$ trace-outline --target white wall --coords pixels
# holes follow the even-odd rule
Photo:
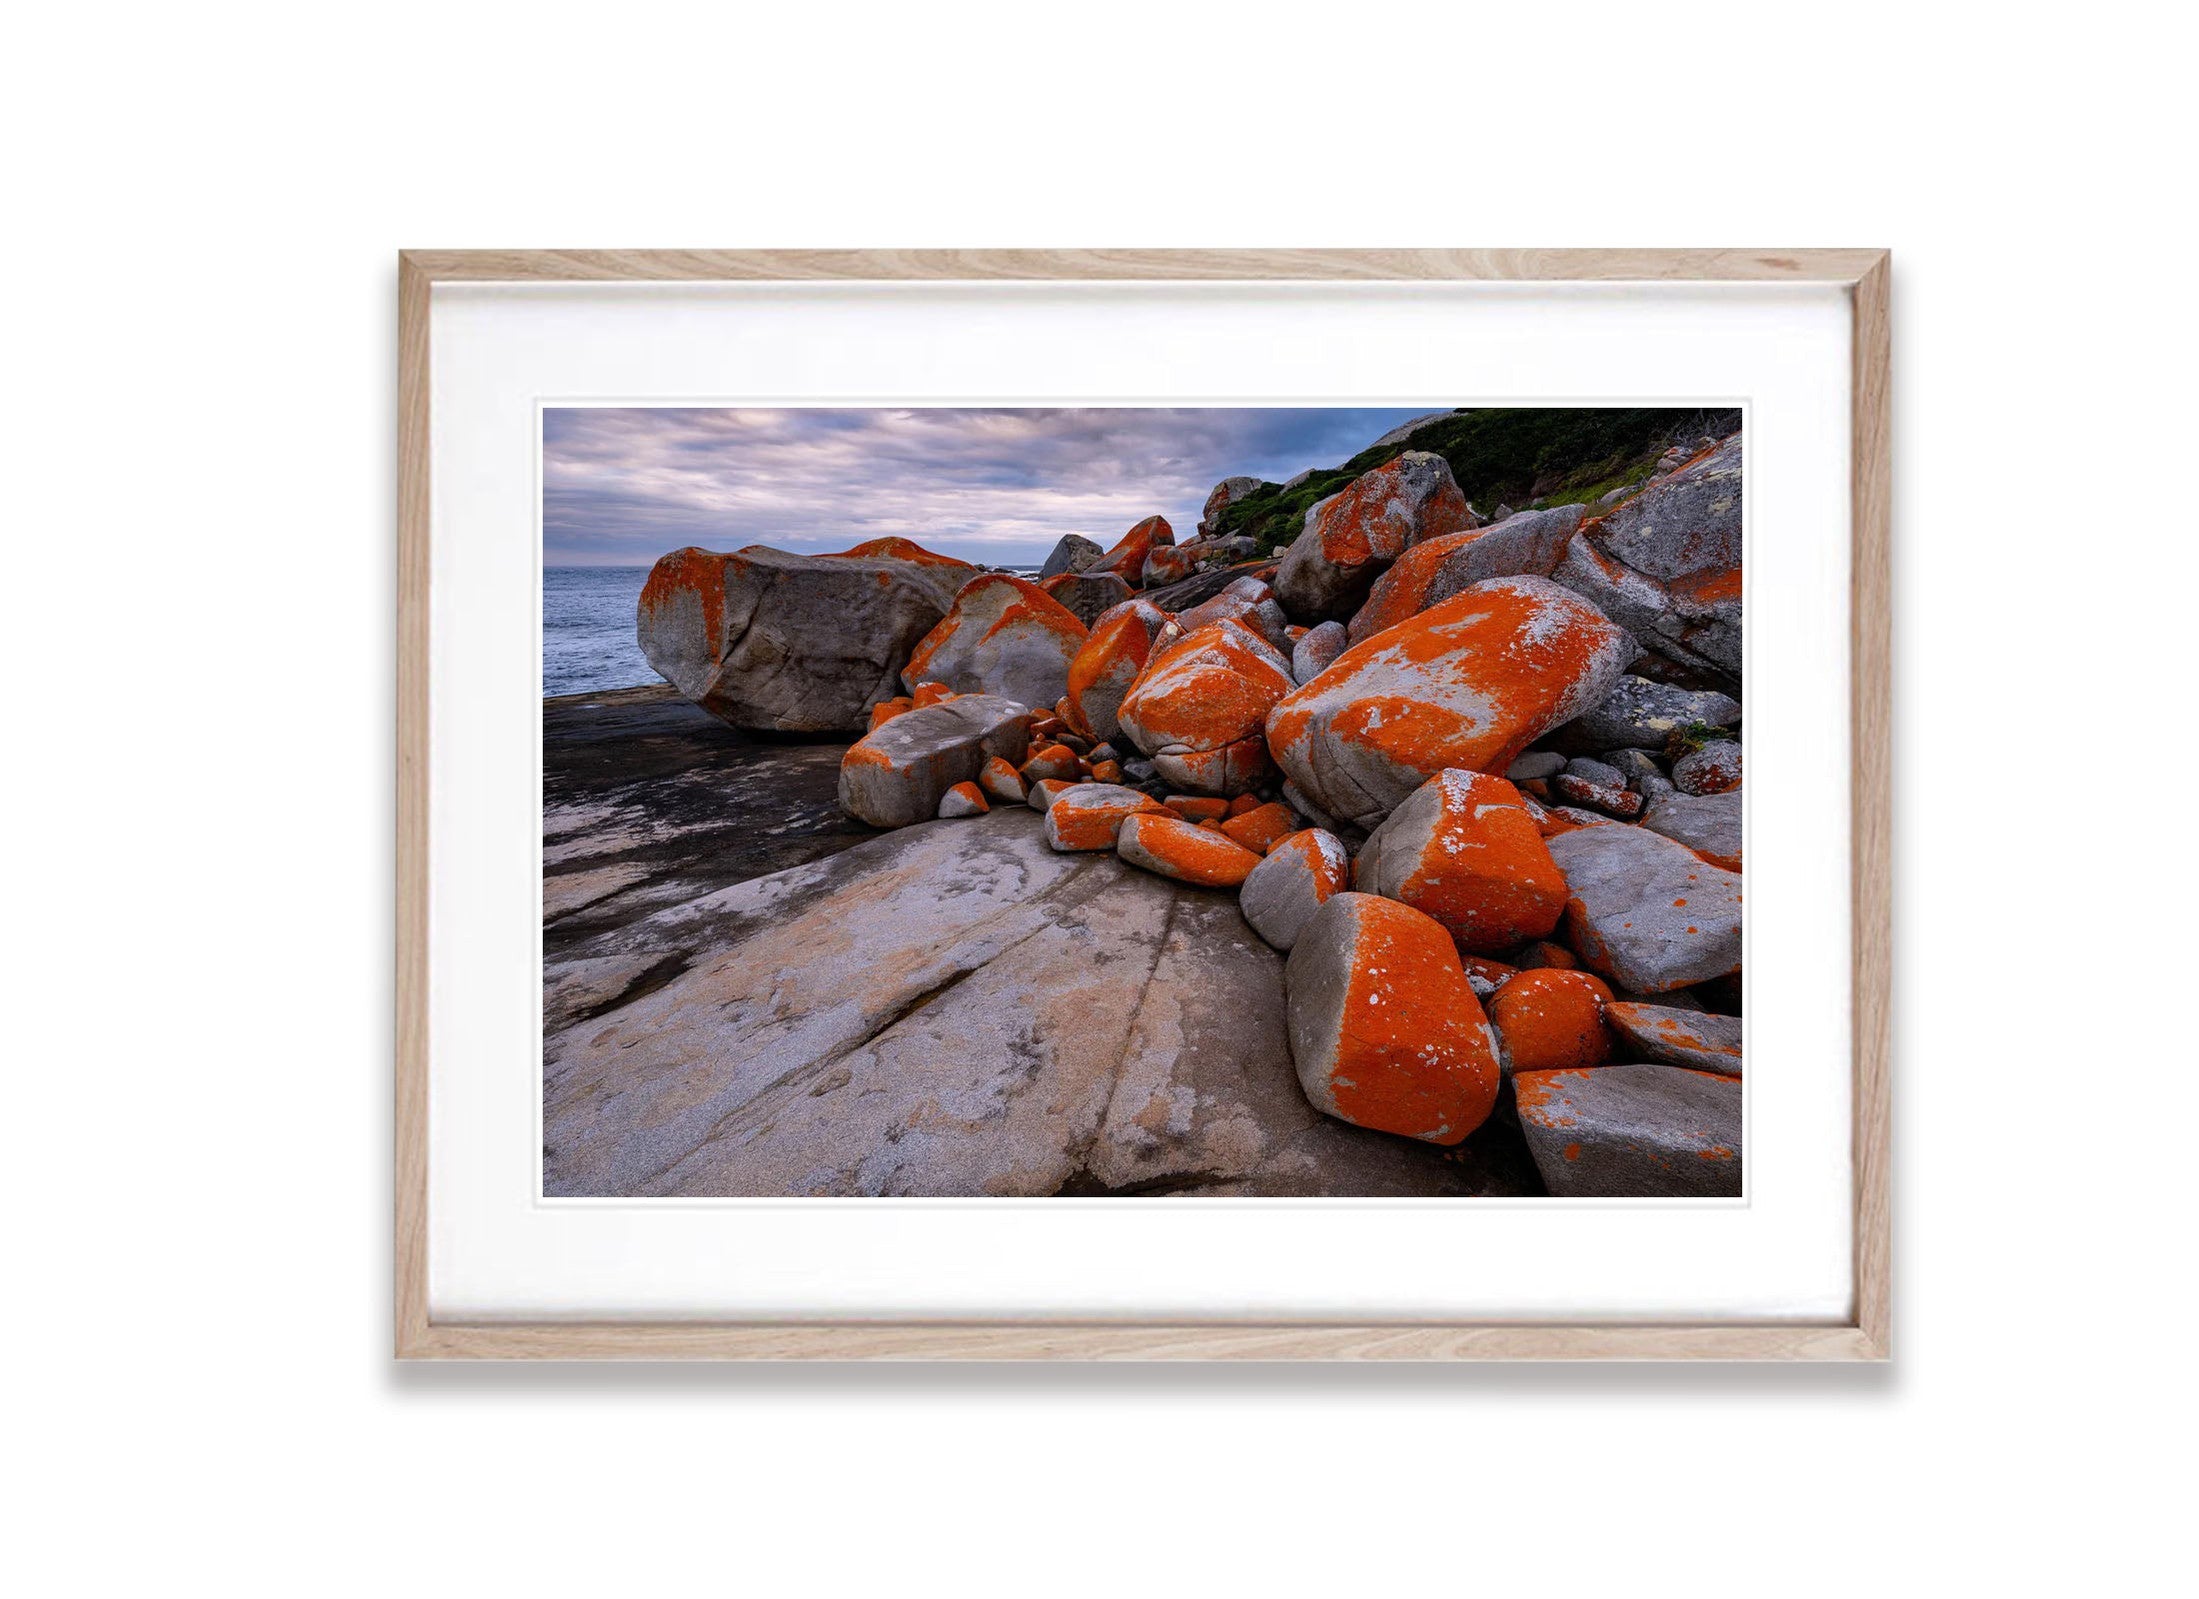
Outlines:
[[[1667,1591],[2123,1585],[2169,1538],[2187,1385],[2190,799],[2167,774],[2189,756],[2191,321],[2171,234],[2188,213],[2188,172],[2170,169],[2182,55],[2120,3],[2056,12],[2057,27],[1922,6],[1759,7],[1203,8],[485,6],[44,8],[11,25],[7,506],[9,1094],[16,1558],[50,1563],[25,1592],[149,1591],[201,1575],[236,1593],[908,1589],[942,1577],[951,1591]],[[1900,719],[1899,1361],[1889,1370],[394,1370],[386,1357],[393,252],[400,246],[1002,244],[1888,244],[1896,250]]]

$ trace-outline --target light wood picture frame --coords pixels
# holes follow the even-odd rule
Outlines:
[[[1889,1020],[1891,974],[1889,253],[1879,249],[1646,250],[980,250],[974,251],[414,250],[399,255],[395,1188],[395,1354],[400,1358],[622,1359],[1275,1360],[1884,1360],[1890,1355]],[[1853,1305],[1847,1318],[1824,1324],[1706,1322],[1691,1324],[1014,1322],[452,1322],[431,1318],[429,1299],[429,935],[430,297],[435,284],[766,281],[1351,282],[1469,281],[1790,283],[1840,287],[1852,306],[1850,685],[1851,751]]]

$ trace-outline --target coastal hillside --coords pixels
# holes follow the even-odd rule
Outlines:
[[[1191,537],[1151,515],[1110,540],[1065,536],[1033,580],[948,558],[899,536],[810,557],[759,546],[664,555],[640,595],[637,641],[668,687],[549,701],[545,719],[545,1186],[552,1194],[1721,1196],[1742,1191],[1742,438],[1734,412],[1544,411],[1444,412],[1399,426],[1329,473],[1217,482]]]

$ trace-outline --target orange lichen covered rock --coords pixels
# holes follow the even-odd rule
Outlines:
[[[1170,783],[1209,794],[1235,795],[1253,787],[1272,772],[1264,733],[1268,714],[1294,686],[1280,657],[1262,639],[1240,624],[1227,621],[1198,629],[1153,657],[1118,707],[1119,728],[1149,757],[1159,774]]]
[[[1031,755],[1019,772],[1027,784],[1045,778],[1072,780],[1078,775],[1078,760],[1074,752],[1064,745],[1056,743],[1044,746]]]
[[[1566,880],[1511,783],[1482,773],[1451,769],[1439,773],[1407,797],[1366,841],[1356,860],[1355,887],[1412,905],[1446,926],[1462,949],[1482,953],[1506,949],[1553,932],[1562,917],[1568,896]]]
[[[868,731],[874,731],[889,720],[914,708],[912,697],[903,695],[880,702],[871,708]]]
[[[1459,1144],[1485,1120],[1496,1103],[1501,1077],[1496,1041],[1444,927],[1399,902],[1347,891],[1327,898],[1298,935],[1286,968],[1287,1032],[1300,1084],[1315,1107],[1346,1122],[1444,1145]]]
[[[1743,1025],[1740,1017],[1685,1010],[1636,1002],[1615,1002],[1605,1006],[1605,1019],[1616,1035],[1646,1059],[1737,1077],[1743,1072]]]
[[[1087,571],[1113,573],[1134,586],[1141,584],[1148,558],[1155,547],[1174,544],[1173,529],[1164,517],[1155,514],[1138,522]]]
[[[1569,539],[1582,520],[1581,507],[1576,505],[1519,513],[1489,528],[1468,529],[1421,541],[1406,549],[1378,580],[1348,627],[1349,642],[1354,644],[1399,623],[1481,581],[1504,576],[1529,575],[1548,577],[1563,556]]]
[[[1444,768],[1501,772],[1531,741],[1601,702],[1637,650],[1632,639],[1579,597],[1543,579],[1520,577],[1486,581],[1348,650],[1319,676],[1281,701],[1267,719],[1268,748],[1298,789],[1329,814],[1371,827],[1427,779]]]
[[[1043,778],[1028,784],[1026,803],[1033,809],[1043,813],[1048,811],[1058,796],[1074,784],[1063,779]]]
[[[1609,986],[1591,974],[1575,971],[1545,970],[1522,972],[1500,986],[1488,1006],[1488,1015],[1512,1070],[1576,1069],[1601,1065],[1612,1056],[1612,1039],[1604,1018],[1604,1006],[1613,998]]]
[[[837,552],[821,558],[840,559],[894,559],[934,568],[958,582],[978,575],[978,568],[970,563],[934,552],[905,537],[888,536],[865,541],[844,552]]]
[[[933,680],[958,692],[996,694],[1038,709],[1051,705],[1065,693],[1068,666],[1088,639],[1084,624],[1036,585],[1008,574],[986,573],[963,585],[946,616],[920,641],[901,675],[908,688]]]
[[[1256,795],[1250,793],[1236,796],[1228,802],[1224,815],[1225,819],[1238,817],[1258,808],[1262,802]]]
[[[1072,661],[1067,674],[1067,693],[1061,708],[1065,720],[1078,731],[1098,739],[1112,741],[1120,736],[1118,708],[1147,662],[1155,641],[1170,624],[1169,615],[1147,601],[1135,600],[1102,615]]]
[[[1291,651],[1288,626],[1268,584],[1256,578],[1244,577],[1234,580],[1218,594],[1178,614],[1175,620],[1186,634],[1220,621],[1238,621],[1263,639],[1287,660]]]
[[[1232,888],[1242,884],[1261,858],[1216,831],[1188,823],[1162,808],[1133,814],[1121,822],[1115,846],[1121,858],[1155,873],[1199,886]]]
[[[916,686],[911,697],[912,707],[921,707],[944,702],[954,697],[954,692],[944,685],[936,682],[925,682]]]
[[[1240,892],[1240,908],[1248,923],[1263,940],[1278,950],[1289,951],[1306,924],[1325,901],[1348,888],[1351,860],[1342,843],[1330,833],[1317,829],[1307,829],[1291,834],[1274,844],[1245,880]]]
[[[1089,763],[1090,769],[1089,775],[1096,781],[1107,783],[1119,783],[1123,775],[1119,763],[1113,760],[1101,760]]]
[[[1092,781],[1066,787],[1047,809],[1044,827],[1049,846],[1063,852],[1108,850],[1115,847],[1119,828],[1126,818],[1142,812],[1158,812],[1161,806],[1138,790]]]
[[[637,604],[637,643],[652,668],[703,709],[736,727],[769,731],[864,731],[873,705],[895,695],[897,672],[951,605],[961,580],[958,569],[894,558],[801,556],[758,546],[731,555],[686,547],[657,561]]]
[[[990,808],[983,792],[975,782],[965,781],[955,784],[942,798],[936,815],[942,819],[956,819],[986,814]]]
[[[975,778],[991,756],[1010,761],[1022,757],[1028,744],[1029,711],[1019,703],[992,696],[964,695],[949,702],[910,711],[895,717],[850,747],[842,759],[838,786],[841,805],[850,815],[878,827],[900,827],[932,819],[948,789]]]
[[[1521,1129],[1551,1195],[1562,1197],[1736,1197],[1742,1192],[1742,1085],[1739,1079],[1659,1064],[1615,1064],[1580,1070],[1518,1071],[1513,1078]]]
[[[1283,557],[1274,581],[1275,596],[1292,619],[1309,623],[1327,619],[1345,620],[1355,611],[1378,576],[1412,544],[1473,526],[1474,517],[1443,458],[1427,452],[1409,451],[1365,474],[1307,511],[1304,528]]]
[[[1152,548],[1148,554],[1141,573],[1141,585],[1148,588],[1164,586],[1190,576],[1196,568],[1197,554],[1189,548],[1163,544]]]
[[[1231,817],[1222,823],[1222,830],[1226,836],[1254,853],[1264,855],[1281,840],[1298,829],[1298,819],[1288,806],[1277,802],[1269,802]]]
[[[1579,968],[1580,960],[1562,944],[1542,940],[1531,944],[1518,953],[1513,964],[1520,970],[1551,969],[1573,970]]]
[[[1483,956],[1461,951],[1461,964],[1477,995],[1486,1001],[1498,987],[1517,973],[1521,968]]]
[[[985,761],[977,779],[978,785],[990,798],[1011,804],[1021,804],[1027,799],[1027,785],[1013,764],[999,757],[990,757]]]

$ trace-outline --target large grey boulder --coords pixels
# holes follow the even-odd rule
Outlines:
[[[774,732],[863,731],[872,706],[899,693],[899,674],[920,642],[952,606],[958,589],[975,569],[934,557],[931,563],[885,557],[803,556],[755,546],[730,555],[686,547],[656,562],[637,605],[637,642],[650,666],[688,698],[733,727]]]
[[[1349,638],[1354,645],[1462,592],[1475,583],[1506,576],[1547,576],[1554,570],[1583,514],[1577,505],[1552,510],[1523,512],[1486,528],[1470,524],[1466,529],[1422,540],[1409,547],[1374,584],[1365,602],[1349,621]]]
[[[1679,688],[1634,675],[1622,676],[1598,706],[1565,727],[1560,736],[1582,753],[1604,753],[1624,748],[1663,751],[1673,733],[1693,723],[1713,727],[1731,726],[1743,716],[1740,702],[1722,693]]]
[[[1609,1001],[1604,1007],[1604,1020],[1633,1050],[1655,1061],[1728,1075],[1741,1075],[1743,1062],[1743,1024],[1740,1017],[1634,1002]]]
[[[1564,917],[1569,944],[1585,963],[1622,989],[1649,996],[1737,972],[1742,965],[1742,880],[1739,874],[1711,865],[1682,844],[1640,825],[1584,826],[1546,840],[1549,853],[1566,878],[1570,895]]]
[[[976,780],[988,757],[997,756],[1019,766],[1028,752],[1033,711],[1020,702],[989,695],[966,695],[895,716],[851,747],[841,762],[838,793],[841,805],[850,814],[877,827],[902,827],[934,818],[943,795],[958,783]]]
[[[1599,521],[1575,535],[1552,577],[1586,596],[1652,650],[1679,664],[1713,672],[1738,682],[1742,674],[1743,441],[1737,434],[1617,504]]]
[[[970,820],[919,826],[871,840],[819,864],[743,883],[632,923],[573,953],[574,963],[647,975],[546,1038],[543,1131],[546,1191],[553,1196],[1012,1196],[1194,1193],[1249,1196],[1531,1194],[1540,1185],[1516,1146],[1482,1139],[1444,1153],[1322,1118],[1299,1091],[1285,1037],[1282,959],[1247,928],[1233,898],[1140,872],[1105,852],[1061,854],[1047,848],[1039,815],[1009,807]]]
[[[1089,629],[1108,610],[1133,598],[1136,591],[1117,574],[1086,572],[1067,574],[1045,581],[1041,588]]]
[[[1065,574],[1082,573],[1102,559],[1105,553],[1103,547],[1095,541],[1080,535],[1068,534],[1059,540],[1040,569],[1039,580]]]
[[[1642,818],[1642,826],[1675,840],[1734,872],[1742,869],[1745,808],[1740,788],[1711,795],[1693,796],[1675,791],[1655,794]]]
[[[1659,1064],[1621,1064],[1582,1069],[1519,1072],[1513,1078],[1520,1126],[1551,1195],[1560,1197],[1738,1197],[1743,1190],[1742,1091],[1741,1080]]]
[[[1323,672],[1348,647],[1349,639],[1345,624],[1331,620],[1308,629],[1296,642],[1292,649],[1291,669],[1293,678],[1301,687]]]

